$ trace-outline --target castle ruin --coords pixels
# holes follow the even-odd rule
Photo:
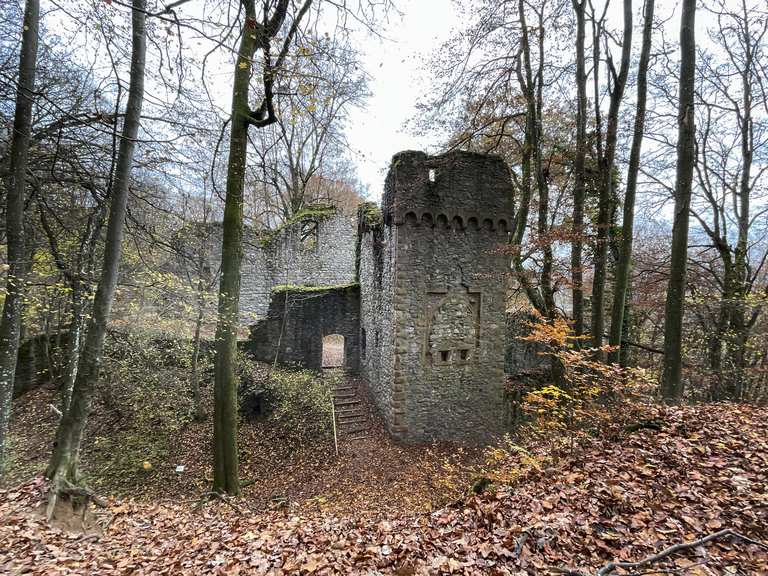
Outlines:
[[[322,367],[323,337],[333,333],[344,337],[344,367],[363,376],[372,399],[392,436],[405,441],[478,440],[501,429],[506,366],[521,367],[520,344],[508,342],[509,318],[505,313],[508,278],[508,233],[512,216],[512,185],[505,163],[496,156],[457,151],[435,156],[409,150],[393,156],[381,208],[371,203],[361,204],[356,222],[329,207],[308,209],[266,238],[246,242],[242,280],[241,315],[251,329],[246,348],[256,359],[317,369]]]

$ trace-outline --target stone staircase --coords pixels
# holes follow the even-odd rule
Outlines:
[[[343,377],[335,380],[333,388],[333,398],[337,432],[338,439],[360,440],[368,437],[371,427],[371,417],[370,410],[360,391],[360,384],[352,379]]]

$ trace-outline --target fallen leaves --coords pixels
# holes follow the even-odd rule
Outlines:
[[[460,505],[422,514],[388,512],[377,517],[339,515],[321,510],[287,514],[280,511],[240,515],[228,507],[207,506],[200,515],[191,512],[191,506],[167,501],[153,506],[124,500],[111,506],[114,519],[104,537],[96,541],[48,528],[42,519],[30,513],[44,495],[45,486],[39,479],[0,493],[0,572],[43,574],[397,574],[473,574],[512,575],[543,574],[560,567],[591,573],[609,561],[637,561],[674,543],[695,539],[725,526],[762,541],[768,539],[768,471],[768,409],[725,405],[652,409],[665,424],[663,431],[641,431],[615,439],[593,439],[568,454],[556,454],[546,469],[533,472],[512,486],[465,500]],[[757,546],[725,539],[676,555],[652,567],[661,574],[673,570],[690,575],[768,575],[768,554]]]

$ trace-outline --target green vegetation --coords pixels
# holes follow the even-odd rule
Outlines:
[[[109,486],[127,493],[161,463],[173,462],[178,448],[178,440],[184,429],[192,422],[194,411],[188,380],[191,368],[192,341],[169,336],[162,337],[141,330],[112,335],[108,340],[104,360],[104,380],[97,389],[97,401],[104,416],[95,432],[86,471],[92,484],[97,488]],[[200,356],[200,370],[205,376],[212,373],[212,359],[207,353]]]
[[[355,289],[359,287],[359,283],[348,283],[350,284],[336,285],[323,285],[319,286],[309,285],[294,285],[288,284],[275,286],[271,291],[276,294],[281,293],[314,293],[332,291],[338,291],[350,289]]]
[[[358,208],[358,213],[363,223],[369,228],[375,228],[381,226],[383,223],[383,215],[380,208],[376,202],[362,202]]]
[[[239,394],[241,399],[253,394],[263,394],[263,402],[267,418],[280,427],[284,441],[297,443],[318,438],[330,438],[332,431],[332,381],[319,377],[315,372],[301,369],[273,368],[265,374],[264,365],[251,360],[247,354],[241,353],[238,359],[241,384]]]
[[[337,213],[337,207],[327,204],[311,204],[300,210],[284,222],[272,230],[264,232],[260,242],[261,246],[267,246],[286,228],[308,219],[313,220],[319,220],[330,217]]]

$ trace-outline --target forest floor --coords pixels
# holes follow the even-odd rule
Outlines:
[[[115,497],[91,518],[102,528],[85,533],[49,527],[38,511],[47,489],[40,477],[0,491],[0,573],[67,574],[445,574],[592,574],[609,560],[640,560],[672,544],[692,540],[728,528],[759,541],[768,541],[768,409],[726,404],[677,407],[647,406],[643,415],[658,420],[662,430],[644,429],[629,433],[620,426],[609,426],[601,437],[584,438],[571,447],[532,457],[524,452],[505,455],[503,465],[509,473],[495,488],[479,496],[468,494],[439,508],[435,493],[454,495],[479,455],[459,453],[449,447],[403,447],[389,441],[369,445],[365,457],[354,462],[355,472],[329,484],[323,480],[330,468],[345,468],[328,453],[304,462],[303,473],[283,469],[285,455],[268,452],[277,439],[256,445],[241,465],[247,477],[255,462],[269,462],[270,473],[279,475],[267,495],[290,492],[280,474],[297,484],[289,507],[268,509],[269,498],[256,498],[247,489],[244,497],[198,505],[205,483],[207,450],[197,452],[187,476],[166,476],[160,463],[133,489],[141,498]],[[768,549],[733,538],[725,538],[673,554],[653,565],[615,574],[768,575]],[[185,445],[205,439],[189,431],[176,445],[177,453],[192,458]],[[44,426],[42,414],[24,421],[24,425]]]
[[[370,426],[365,439],[356,441],[340,435],[337,457],[332,436],[302,438],[271,419],[243,420],[239,432],[240,466],[244,500],[251,511],[263,511],[278,507],[295,512],[323,511],[371,516],[386,512],[428,512],[454,501],[479,473],[487,451],[482,447],[467,447],[446,443],[414,446],[395,442],[386,432],[379,419],[370,413]],[[174,429],[167,419],[141,417],[141,423],[107,408],[99,399],[90,421],[83,449],[82,464],[87,484],[100,494],[152,503],[179,500],[194,500],[209,489],[212,482],[211,421],[197,422],[189,420]],[[42,473],[50,456],[57,417],[50,407],[56,401],[52,390],[42,387],[28,393],[14,403],[11,461],[4,486],[12,486]]]

